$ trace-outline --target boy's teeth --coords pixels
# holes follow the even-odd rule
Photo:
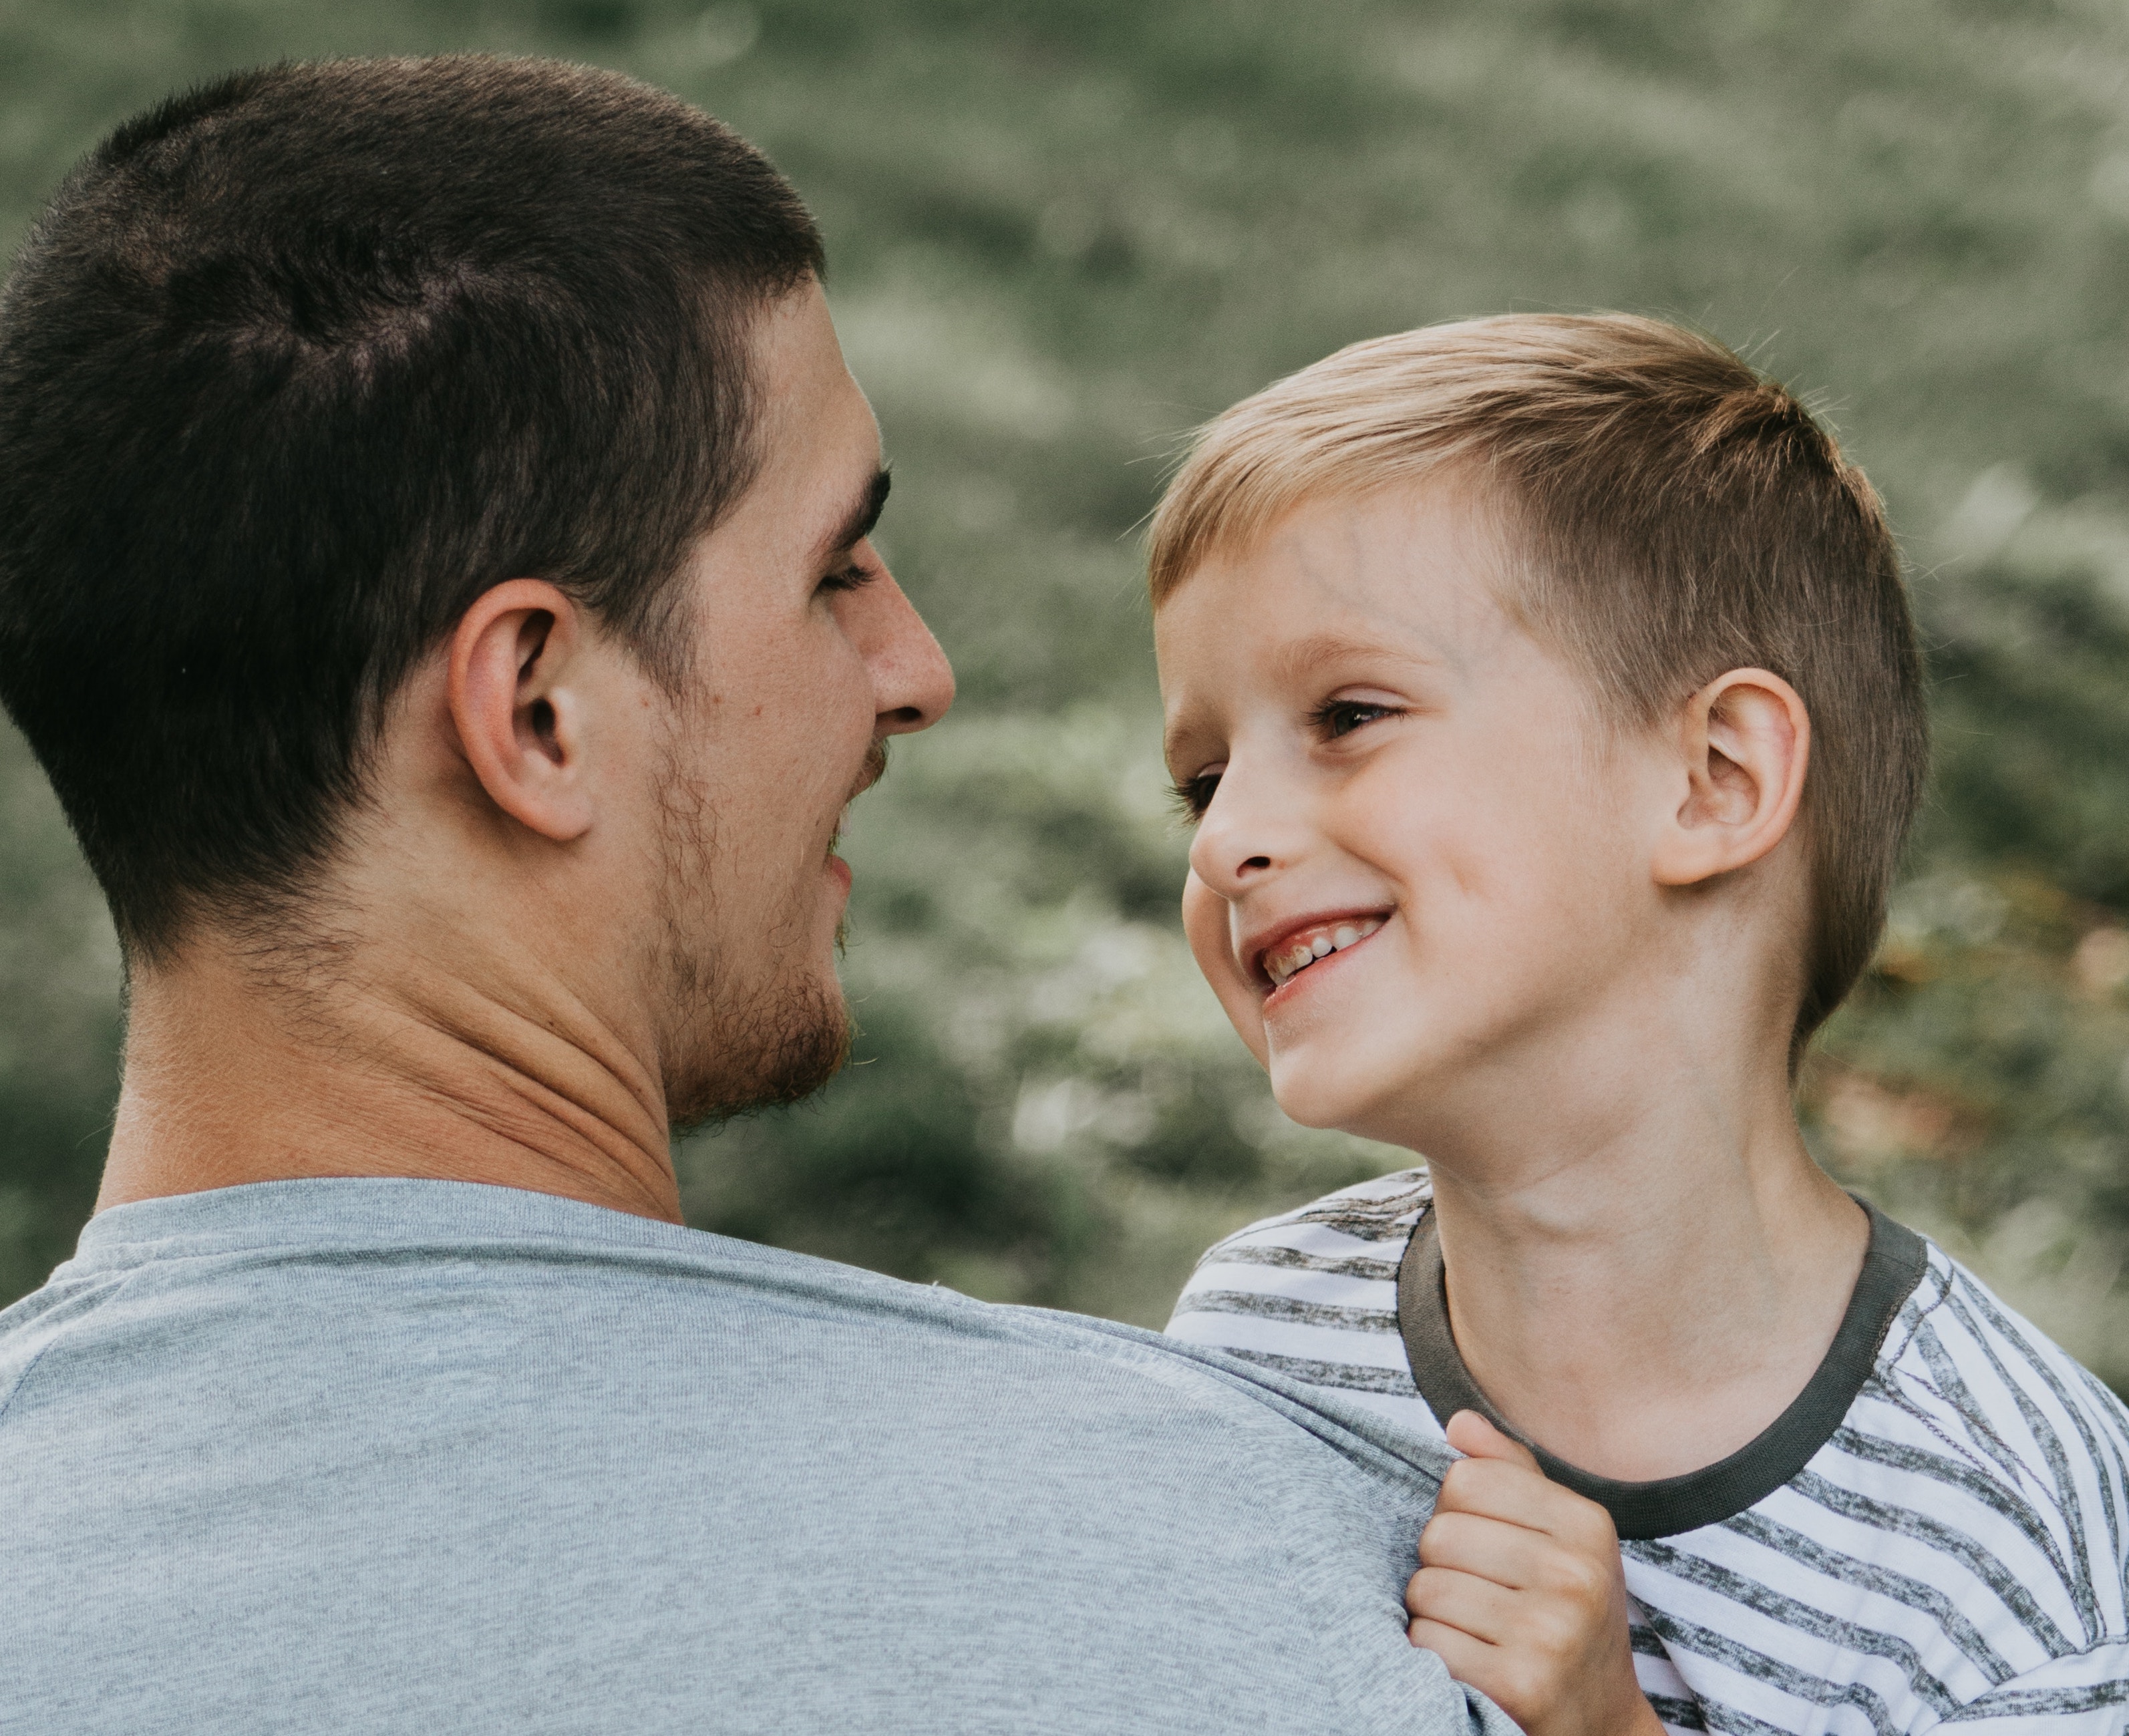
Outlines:
[[[1280,986],[1318,959],[1335,951],[1345,949],[1379,930],[1383,923],[1379,919],[1366,919],[1358,923],[1346,923],[1297,939],[1276,957],[1266,958],[1265,968],[1276,986]]]

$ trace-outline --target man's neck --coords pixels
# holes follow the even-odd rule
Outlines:
[[[1430,1146],[1452,1332],[1471,1376],[1506,1419],[1561,1459],[1596,1474],[1641,1482],[1690,1472],[1727,1457],[1773,1422],[1803,1388],[1835,1338],[1868,1246],[1868,1217],[1810,1158],[1795,1125],[1785,1079],[1777,1069],[1708,1067],[1712,1056],[1674,1048],[1670,1067],[1647,1054],[1565,1069],[1549,1087],[1496,1097],[1484,1137],[1448,1138]]]
[[[201,945],[169,968],[136,973],[131,990],[124,1082],[98,1207],[251,1182],[332,1177],[417,1177],[514,1187],[674,1222],[681,1217],[659,1079],[638,1052],[555,980],[504,974],[432,948],[424,955],[379,948],[323,993],[269,985],[224,950]]]

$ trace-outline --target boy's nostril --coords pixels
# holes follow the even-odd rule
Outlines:
[[[1241,865],[1244,869],[1258,868],[1268,868],[1271,866],[1269,858],[1259,855],[1246,859]]]

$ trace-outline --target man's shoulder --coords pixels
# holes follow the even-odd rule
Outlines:
[[[938,1426],[958,1417],[968,1452],[1017,1438],[1015,1391],[1082,1412],[1074,1450],[1093,1460],[1129,1434],[1136,1410],[1231,1443],[1267,1479],[1322,1477],[1334,1461],[1383,1490],[1429,1499],[1438,1466],[1400,1439],[1385,1452],[1370,1414],[1344,1412],[1274,1370],[1256,1375],[1151,1329],[1071,1313],[996,1304],[812,1257],[517,1190],[455,1183],[362,1180],[270,1183],[120,1208],[93,1222],[78,1254],[40,1291],[0,1316],[0,1452],[72,1459],[99,1437],[80,1420],[164,1410],[183,1430],[208,1427],[250,1392],[264,1403],[312,1407],[290,1438],[306,1452],[326,1448],[316,1418],[343,1411],[350,1430],[434,1425],[500,1439],[490,1421],[530,1402],[575,1405],[552,1439],[593,1453],[625,1416],[673,1438],[717,1435],[741,1391],[762,1428],[862,1429],[872,1412],[917,1406]],[[883,1384],[865,1372],[888,1365],[898,1379]]]
[[[1229,1387],[1228,1372],[1198,1363],[1156,1333],[1089,1317],[986,1303],[940,1286],[914,1283],[824,1259],[518,1190],[448,1182],[358,1180],[263,1184],[118,1208],[91,1223],[79,1252],[39,1291],[0,1315],[0,1378],[52,1377],[60,1367],[86,1360],[112,1378],[129,1378],[125,1347],[138,1344],[167,1371],[166,1334],[192,1344],[248,1339],[293,1347],[322,1333],[345,1353],[370,1344],[395,1355],[421,1339],[449,1343],[450,1355],[475,1358],[502,1343],[526,1339],[560,1355],[593,1333],[612,1359],[638,1348],[660,1357],[683,1334],[770,1332],[790,1342],[858,1329],[884,1339],[988,1342],[1028,1355],[1086,1360],[1122,1369],[1162,1362],[1172,1393],[1201,1371],[1208,1392]]]
[[[7,1323],[45,1345],[0,1422],[0,1480],[30,1491],[0,1540],[0,1623],[34,1637],[40,1662],[26,1695],[52,1724],[83,1681],[105,1710],[69,1727],[120,1729],[141,1707],[198,1709],[241,1685],[243,1707],[186,1728],[295,1726],[303,1705],[391,1710],[390,1723],[482,1729],[541,1721],[533,1702],[650,1709],[642,1729],[703,1728],[703,1707],[771,1708],[745,1729],[855,1720],[870,1728],[1422,1728],[1457,1696],[1403,1642],[1396,1593],[1441,1467],[1369,1415],[1137,1329],[1014,1307],[565,1202],[368,1181],[112,1215],[45,1298]],[[88,1664],[66,1659],[57,1634],[83,1596],[98,1604],[112,1648]],[[626,1652],[633,1686],[617,1701],[599,1667]],[[1102,1596],[1043,1599],[1031,1585],[1101,1589]],[[896,1700],[909,1679],[932,1684],[931,1699]],[[414,1660],[383,1680],[374,1657]]]
[[[40,1288],[0,1311],[0,1424],[3,1424],[21,1386],[44,1359],[93,1317],[124,1282],[124,1273],[102,1273],[62,1268]]]

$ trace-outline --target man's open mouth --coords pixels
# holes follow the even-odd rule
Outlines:
[[[869,748],[857,779],[838,815],[825,854],[827,859],[836,859],[842,837],[848,823],[850,806],[884,777],[888,766],[888,750],[886,742],[875,739]]]

